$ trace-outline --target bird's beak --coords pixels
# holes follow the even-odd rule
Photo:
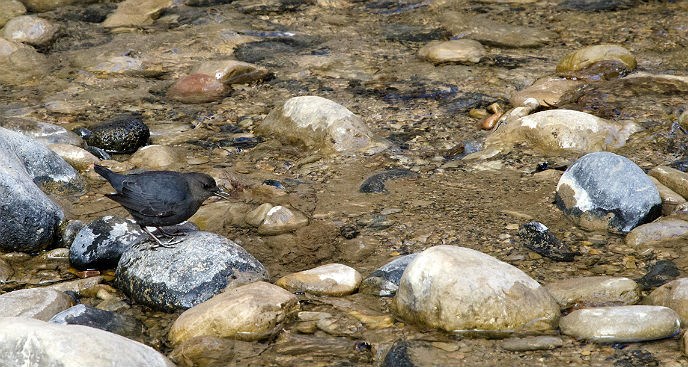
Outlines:
[[[213,195],[228,200],[231,198],[230,194],[220,188],[217,188],[217,190],[213,191]]]

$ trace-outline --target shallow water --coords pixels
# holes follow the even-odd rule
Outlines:
[[[649,250],[628,248],[620,236],[586,232],[573,226],[552,203],[559,172],[552,170],[534,175],[537,164],[548,160],[551,166],[570,165],[579,154],[545,154],[524,148],[494,158],[476,168],[476,163],[452,159],[465,142],[481,142],[488,135],[462,105],[468,98],[479,99],[472,106],[482,108],[497,100],[505,107],[510,94],[553,72],[558,60],[571,51],[591,44],[614,43],[623,45],[636,56],[641,72],[685,75],[688,68],[686,29],[688,2],[647,1],[618,11],[590,12],[564,10],[554,2],[454,1],[317,1],[321,4],[344,4],[335,8],[308,2],[242,1],[206,7],[179,6],[166,10],[152,26],[130,32],[114,34],[77,16],[79,7],[65,7],[40,15],[62,24],[61,38],[44,50],[52,67],[48,76],[18,86],[0,86],[0,113],[6,116],[24,116],[72,127],[93,125],[121,112],[140,112],[151,128],[153,143],[177,146],[193,164],[171,168],[207,172],[236,188],[236,201],[256,206],[264,202],[286,203],[308,214],[314,224],[292,236],[261,237],[253,229],[215,223],[213,230],[239,243],[269,268],[272,279],[329,262],[344,262],[365,275],[397,256],[441,244],[466,246],[488,253],[521,269],[542,283],[578,276],[607,275],[640,278],[652,261],[672,258],[683,272],[686,266],[684,243]],[[393,327],[375,330],[363,327],[347,311],[359,309],[372,314],[389,314],[389,299],[357,294],[339,299],[303,296],[302,309],[337,314],[340,333],[298,334],[296,323],[288,323],[278,339],[259,343],[228,342],[218,349],[217,366],[344,366],[380,364],[392,342],[401,337],[414,341],[414,356],[425,365],[573,365],[651,366],[652,360],[638,350],[649,352],[662,366],[688,365],[676,339],[619,346],[587,344],[564,336],[564,347],[550,351],[508,352],[499,348],[499,340],[452,336],[396,322]],[[396,144],[390,151],[370,157],[345,158],[321,156],[268,139],[254,147],[238,149],[225,142],[251,131],[275,105],[298,95],[316,95],[336,101],[363,118],[371,129]],[[632,120],[646,128],[619,151],[645,169],[684,157],[687,136],[671,127],[687,104],[687,91],[678,87],[648,88],[611,81],[594,85],[591,92],[568,106],[614,120]],[[429,40],[462,35],[445,18],[451,12],[514,25],[523,25],[551,32],[551,39],[538,48],[488,47],[490,57],[476,65],[447,64],[435,66],[418,58],[415,53]],[[201,61],[234,57],[266,66],[275,77],[258,85],[237,86],[230,96],[217,103],[184,105],[165,98],[167,87]],[[531,253],[518,242],[514,226],[532,219],[545,223],[558,237],[582,253],[572,263],[558,263]],[[2,287],[7,290],[73,278],[64,259],[39,260],[14,255],[15,281]],[[111,189],[92,174],[88,192],[81,197],[59,198],[70,219],[91,220],[105,214],[127,215],[125,210],[102,196]],[[143,342],[169,354],[165,334],[177,314],[164,314],[134,304],[124,312],[141,319],[147,328]],[[140,75],[100,74],[90,71],[95,61],[123,55],[134,55],[146,61],[149,71]],[[387,180],[385,193],[361,193],[357,189],[369,175],[390,168],[408,168],[419,175]],[[286,184],[286,197],[259,184],[269,178]],[[106,14],[116,7],[112,3],[88,5],[92,14]],[[345,240],[338,230],[347,224],[361,231],[355,239]],[[61,110],[50,107],[56,100],[68,104]],[[126,162],[126,154],[114,158]]]

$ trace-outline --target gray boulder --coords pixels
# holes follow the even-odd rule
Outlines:
[[[209,232],[197,231],[186,233],[180,242],[170,247],[147,248],[143,246],[137,246],[123,254],[116,270],[116,281],[119,287],[135,301],[157,309],[169,311],[177,309],[186,309],[206,301],[226,288],[232,288],[255,281],[268,279],[268,272],[261,263],[241,247],[230,240]]]
[[[83,190],[83,181],[75,170],[61,158],[42,144],[19,133],[0,127],[0,250],[9,251],[35,252],[45,248],[54,240],[57,227],[64,217],[62,210],[40,188],[56,192],[71,192]]]
[[[149,236],[141,227],[132,220],[111,216],[105,216],[90,223],[79,231],[71,244],[69,253],[71,265],[79,269],[107,269],[115,268],[122,254],[135,245],[147,240]]]
[[[114,333],[132,339],[137,339],[141,338],[143,331],[143,325],[136,319],[130,316],[121,315],[114,312],[103,310],[82,304],[78,304],[63,311],[53,316],[49,321],[54,324],[73,325],[80,325],[92,327]]]
[[[576,224],[588,230],[606,230],[618,233],[626,233],[641,224],[649,222],[661,215],[661,199],[657,188],[640,167],[625,157],[608,152],[597,152],[585,155],[568,168],[559,180],[555,198],[557,206]]]
[[[398,289],[400,280],[404,271],[410,262],[415,258],[417,254],[410,254],[396,258],[388,263],[372,272],[368,277],[363,280],[360,286],[360,292],[370,294],[386,297],[393,296]]]

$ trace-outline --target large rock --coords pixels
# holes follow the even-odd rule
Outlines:
[[[264,282],[256,282],[220,293],[207,301],[187,310],[179,316],[170,329],[169,338],[172,343],[176,345],[195,337],[210,336],[229,338],[251,341],[264,339],[277,333],[282,327],[282,322],[286,320],[288,316],[299,309],[298,300],[296,296],[274,285]]]
[[[78,269],[110,269],[116,267],[122,254],[133,246],[149,239],[149,235],[137,224],[133,220],[110,216],[106,216],[95,220],[84,227],[78,232],[70,247],[70,264]]]
[[[175,367],[165,356],[150,347],[118,335],[91,327],[76,325],[59,325],[29,318],[11,317],[0,317],[0,352],[4,366],[46,366],[79,367],[86,366],[93,367],[136,366],[159,367]]]
[[[62,210],[42,192],[38,185],[52,191],[78,191],[83,189],[83,181],[75,170],[61,158],[45,146],[19,133],[0,128],[0,250],[34,252],[45,248],[54,241],[58,226],[64,217]]]
[[[0,317],[20,317],[33,318],[46,321],[58,313],[72,306],[72,300],[67,294],[53,289],[45,288],[30,288],[10,292],[0,295]]]
[[[592,277],[582,277],[567,279],[550,283],[546,285],[547,290],[556,300],[562,309],[586,307],[628,305],[635,304],[640,298],[640,290],[638,284],[631,279],[622,277],[600,276],[594,276]]]
[[[17,85],[42,76],[48,73],[49,68],[46,57],[38,52],[30,46],[0,38],[0,84],[4,84]]]
[[[678,314],[683,326],[688,326],[688,278],[679,278],[667,283],[656,289],[644,300],[644,303],[654,305],[668,307],[672,309]]]
[[[572,312],[560,320],[560,328],[562,333],[576,338],[607,343],[619,342],[623,343],[645,341],[670,337],[680,332],[680,323],[678,315],[670,308],[658,306],[651,306],[633,305],[627,306],[591,308],[577,310]]]
[[[138,246],[124,253],[120,260],[116,272],[116,281],[120,288],[135,301],[161,310],[187,309],[205,301],[227,288],[232,288],[259,280],[268,279],[268,273],[263,265],[241,247],[228,239],[212,233],[199,231],[186,233],[180,242],[169,248],[162,247],[149,249]]]
[[[639,166],[625,157],[607,152],[598,152],[585,155],[568,168],[559,180],[555,199],[558,207],[575,223],[586,229],[593,230],[606,230],[619,233],[626,233],[639,225],[653,220],[661,214],[661,200],[656,187]]]
[[[556,302],[543,287],[519,269],[483,253],[463,247],[442,245],[429,248],[418,255],[405,270],[392,306],[396,314],[404,320],[449,331],[484,330],[502,331],[511,330],[548,330],[554,327],[559,317],[559,307]]]
[[[618,149],[623,146],[631,135],[640,130],[639,126],[631,122],[623,124],[603,119],[583,112],[563,109],[542,111],[522,117],[499,127],[496,132],[487,137],[485,143],[486,149],[493,148],[507,149],[516,145],[525,145],[547,154],[553,154],[567,151],[584,153],[597,151]]]
[[[348,153],[363,152],[369,154],[376,153],[387,148],[388,143],[377,137],[370,131],[361,118],[354,114],[345,107],[333,101],[317,96],[303,96],[289,99],[282,105],[274,109],[264,120],[257,129],[258,133],[274,136],[284,143],[300,145],[308,149],[325,152]]]

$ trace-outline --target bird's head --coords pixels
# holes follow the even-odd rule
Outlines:
[[[226,199],[230,198],[229,194],[218,187],[214,179],[210,176],[206,174],[200,173],[189,173],[190,181],[190,185],[192,192],[196,195],[203,197],[204,199],[213,196],[217,196]]]

